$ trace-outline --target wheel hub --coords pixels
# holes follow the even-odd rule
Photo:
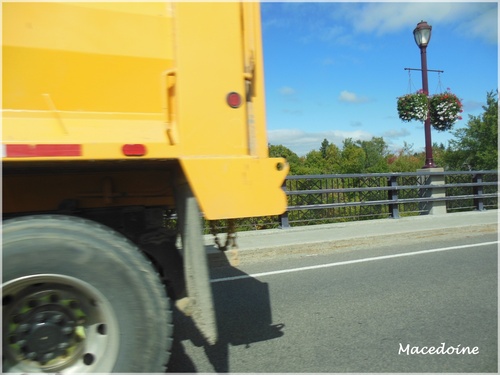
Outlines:
[[[81,355],[84,343],[84,335],[79,327],[87,321],[87,316],[80,306],[80,302],[75,296],[71,288],[41,283],[36,283],[16,293],[10,293],[3,297],[4,307],[4,319],[7,318],[10,322],[7,327],[8,347],[11,359],[15,357],[17,361],[23,361],[28,365],[46,369],[59,368],[67,363],[72,362],[76,355]]]
[[[3,372],[30,373],[44,372],[49,373],[82,373],[95,372],[108,373],[112,370],[117,357],[119,338],[116,318],[107,299],[96,289],[82,280],[60,274],[40,274],[17,278],[3,284],[2,294],[3,312],[2,316],[3,326]]]
[[[75,340],[74,332],[75,330],[75,321],[70,311],[64,311],[58,306],[49,306],[43,306],[42,312],[35,309],[24,316],[20,317],[20,324],[14,332],[14,343],[18,345],[21,353],[25,359],[45,363],[59,356],[65,355],[67,349]]]

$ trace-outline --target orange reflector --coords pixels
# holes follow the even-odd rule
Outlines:
[[[142,156],[146,154],[146,146],[142,144],[127,144],[123,145],[122,150],[123,154],[127,156]]]
[[[242,102],[241,96],[237,93],[235,92],[231,92],[227,95],[226,99],[228,104],[231,108],[237,108],[241,106]]]

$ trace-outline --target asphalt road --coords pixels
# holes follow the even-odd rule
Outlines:
[[[482,233],[453,234],[449,236],[428,237],[413,241],[379,245],[375,243],[361,247],[316,253],[310,251],[290,257],[282,256],[258,259],[244,263],[237,268],[219,267],[212,270],[213,285],[220,335],[219,342],[213,346],[207,345],[189,319],[176,313],[173,351],[168,372],[330,372],[497,372],[498,252],[497,233]],[[415,350],[429,352],[429,347],[455,353],[451,354],[416,354]],[[456,354],[461,348],[472,354]]]

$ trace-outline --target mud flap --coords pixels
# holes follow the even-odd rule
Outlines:
[[[186,182],[177,186],[177,210],[179,223],[178,224],[182,240],[182,249],[184,261],[184,270],[188,296],[190,300],[190,309],[192,312],[192,319],[200,331],[210,344],[214,344],[217,340],[217,327],[208,266],[208,260],[204,245],[202,233],[202,222],[199,207],[190,187]]]
[[[229,157],[184,157],[180,159],[181,168],[192,189],[205,218],[209,220],[231,219],[264,216],[281,215],[287,208],[287,198],[282,186],[289,169],[288,163],[282,158],[269,158]]]

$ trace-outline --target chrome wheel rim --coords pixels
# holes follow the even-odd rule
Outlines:
[[[57,274],[43,274],[22,277],[11,280],[3,284],[3,370],[10,372],[58,372],[63,370],[67,373],[111,372],[116,361],[119,347],[119,326],[111,304],[97,289],[85,281],[69,276]]]

